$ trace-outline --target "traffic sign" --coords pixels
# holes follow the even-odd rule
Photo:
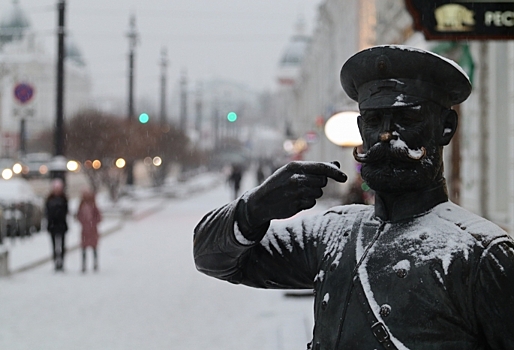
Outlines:
[[[15,86],[14,91],[14,95],[16,99],[19,103],[24,104],[30,101],[33,97],[34,93],[34,89],[32,85],[25,83],[19,83]]]

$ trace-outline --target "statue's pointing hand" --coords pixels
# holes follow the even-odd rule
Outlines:
[[[288,218],[303,210],[311,208],[316,204],[316,200],[323,195],[322,188],[325,187],[329,178],[339,182],[345,182],[348,178],[339,168],[339,162],[316,162],[299,161],[292,162],[280,168],[267,179],[262,184],[246,194],[246,211],[248,223],[253,227],[257,227],[274,219],[283,219]]]

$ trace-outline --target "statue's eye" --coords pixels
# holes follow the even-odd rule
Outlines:
[[[423,116],[419,113],[416,111],[404,111],[406,112],[399,113],[395,116],[396,122],[401,125],[406,126],[415,124],[423,121]]]
[[[379,124],[380,122],[380,116],[375,113],[370,113],[372,114],[367,114],[363,116],[363,119],[366,125],[371,126],[375,126]]]

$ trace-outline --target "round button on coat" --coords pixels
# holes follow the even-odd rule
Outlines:
[[[401,268],[397,270],[396,271],[396,275],[401,278],[405,278],[407,275],[408,274],[406,269]]]
[[[322,301],[321,306],[322,310],[325,310],[328,304],[327,301]]]
[[[385,304],[380,307],[380,311],[379,312],[382,317],[386,317],[390,314],[391,310],[391,309],[390,305],[386,304]]]

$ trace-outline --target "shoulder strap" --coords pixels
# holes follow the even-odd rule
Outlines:
[[[397,350],[397,348],[391,340],[390,334],[384,324],[376,318],[374,313],[364,292],[360,279],[358,277],[354,279],[355,291],[359,299],[359,303],[371,327],[372,332],[375,337],[380,344],[386,349],[391,350]]]
[[[369,323],[373,334],[377,340],[385,349],[392,350],[398,350],[392,341],[389,333],[385,325],[376,318],[374,313],[365,294],[363,287],[357,272],[358,268],[362,263],[368,252],[378,238],[378,234],[377,233],[357,263],[356,248],[356,244],[360,230],[361,230],[364,214],[362,211],[356,219],[352,228],[353,241],[355,246],[350,251],[353,256],[351,260],[356,264],[352,274],[352,278],[354,282],[355,292],[357,294],[361,308]]]

